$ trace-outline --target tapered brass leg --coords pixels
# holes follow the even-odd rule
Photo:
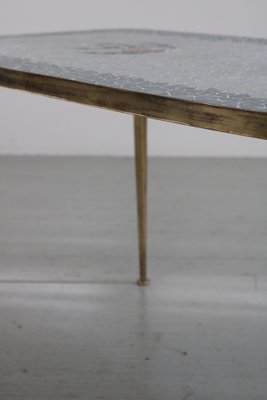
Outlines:
[[[146,262],[147,232],[147,118],[139,116],[134,116],[135,149],[136,184],[137,202],[138,226],[139,259],[139,267],[140,271],[139,278],[137,282],[138,285],[146,285],[150,282],[147,277]]]

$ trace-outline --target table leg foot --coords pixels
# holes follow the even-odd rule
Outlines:
[[[137,202],[138,230],[139,258],[139,267],[140,273],[138,281],[137,280],[138,285],[144,286],[148,284],[146,265],[147,239],[147,168],[147,121],[146,117],[134,116],[135,149],[136,184]]]
[[[141,279],[141,278],[136,281],[136,282],[138,286],[148,286],[150,282],[148,278],[144,279]]]

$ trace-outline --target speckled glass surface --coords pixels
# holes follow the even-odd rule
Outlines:
[[[70,32],[62,33],[12,36],[0,37],[0,67],[67,79],[76,81],[181,99],[234,108],[267,112],[267,40],[197,34],[144,30],[101,30],[97,31]]]

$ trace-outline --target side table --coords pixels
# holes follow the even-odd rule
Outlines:
[[[0,85],[10,88],[18,89],[66,100],[132,114],[134,119],[139,251],[139,286],[148,284],[146,263],[147,211],[147,118],[154,118],[176,123],[257,138],[267,139],[267,40],[214,35],[145,30],[124,30],[100,30],[9,36],[0,36]]]

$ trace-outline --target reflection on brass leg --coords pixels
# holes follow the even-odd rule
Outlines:
[[[149,283],[147,276],[146,265],[146,250],[147,240],[146,236],[147,220],[147,118],[139,116],[134,116],[135,149],[136,184],[137,200],[138,226],[139,257],[139,262],[140,274],[137,283],[143,286]]]

